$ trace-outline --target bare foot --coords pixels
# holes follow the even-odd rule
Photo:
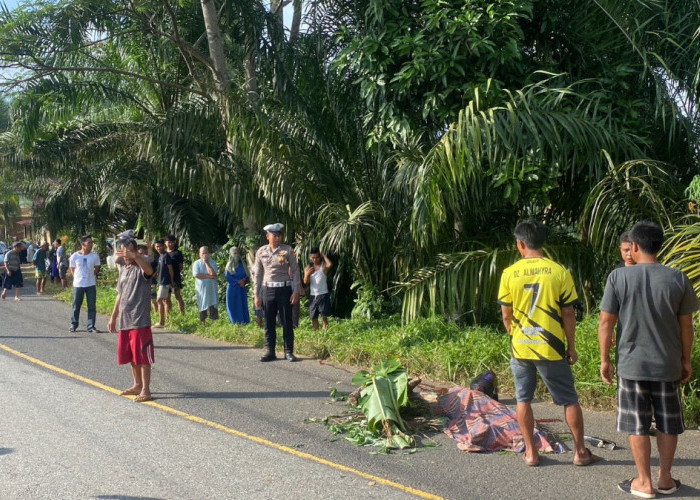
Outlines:
[[[134,386],[130,388],[125,390],[120,393],[121,396],[130,395],[139,395],[141,392],[141,387]]]
[[[538,466],[539,464],[539,454],[537,453],[533,453],[532,456],[527,456],[527,452],[523,454],[523,458],[527,466]]]
[[[150,393],[140,393],[134,400],[134,402],[144,402],[152,400],[152,397]]]

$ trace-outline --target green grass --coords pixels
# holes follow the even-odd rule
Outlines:
[[[411,377],[417,376],[434,382],[450,382],[467,387],[477,375],[489,369],[495,372],[498,378],[500,394],[508,396],[513,393],[513,383],[509,365],[509,343],[507,334],[492,327],[477,327],[463,328],[438,318],[421,319],[403,326],[397,317],[369,321],[361,319],[339,320],[333,318],[328,332],[312,330],[306,309],[302,306],[300,326],[295,331],[295,350],[301,354],[367,369],[384,360],[398,359]],[[577,349],[580,359],[573,369],[580,400],[583,406],[590,409],[608,410],[615,408],[615,388],[604,384],[599,376],[599,356],[597,334],[598,315],[590,315],[577,324]],[[220,305],[221,321],[203,325],[199,323],[193,289],[185,287],[183,294],[186,304],[186,314],[175,312],[171,315],[169,327],[179,332],[190,333],[227,342],[262,348],[264,344],[264,332],[253,323],[243,326],[229,324],[224,303]],[[692,354],[693,378],[682,388],[685,416],[688,426],[697,427],[700,423],[700,348],[696,342]],[[111,271],[104,276],[98,290],[98,313],[111,314],[116,294],[113,285],[105,284],[116,281]],[[538,384],[537,398],[550,399],[546,389],[542,384]],[[57,295],[64,301],[71,302],[71,290]]]

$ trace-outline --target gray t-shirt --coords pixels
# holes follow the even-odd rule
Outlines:
[[[13,250],[9,250],[5,255],[5,262],[9,270],[13,272],[20,270],[21,266],[21,260],[19,254]]]
[[[150,276],[146,277],[138,264],[134,263],[128,266],[124,265],[119,266],[119,275],[117,283],[117,291],[120,295],[118,324],[120,330],[129,330],[151,326],[151,285]]]
[[[613,270],[608,277],[604,293],[599,310],[617,315],[624,325],[617,348],[618,358],[618,376],[629,380],[674,381],[680,380],[682,349],[678,316],[691,314],[700,308],[700,303],[686,275],[680,271],[658,264],[639,264]]]

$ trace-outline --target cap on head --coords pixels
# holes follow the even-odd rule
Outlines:
[[[273,224],[269,224],[267,225],[263,228],[267,233],[280,234],[284,228],[284,225],[280,223],[275,223]]]

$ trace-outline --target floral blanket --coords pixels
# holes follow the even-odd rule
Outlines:
[[[441,397],[439,401],[441,408],[451,419],[445,431],[447,435],[456,440],[460,450],[472,452],[487,452],[502,451],[523,452],[525,448],[524,441],[513,410],[478,391],[472,390],[457,386],[451,389],[446,395]],[[535,428],[535,439],[540,452],[549,452],[562,453],[568,451],[565,445],[549,437],[545,433]]]

